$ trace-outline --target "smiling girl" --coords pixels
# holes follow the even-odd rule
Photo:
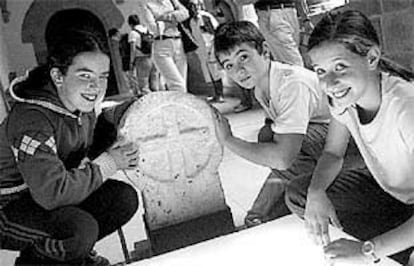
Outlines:
[[[317,24],[309,40],[309,53],[313,66],[328,97],[333,118],[330,125],[324,151],[311,178],[307,177],[292,182],[287,190],[287,203],[290,209],[304,218],[307,230],[316,242],[322,244],[327,257],[333,262],[346,261],[356,263],[378,262],[382,256],[390,256],[401,263],[406,264],[414,243],[414,112],[414,74],[385,58],[382,54],[378,37],[370,21],[361,12],[349,10],[340,12],[336,10],[329,13]],[[342,169],[344,155],[350,136],[354,138],[367,166],[348,170]],[[328,228],[329,223],[342,229],[360,240],[341,239],[330,242]]]
[[[16,261],[16,265],[53,264],[109,265],[108,259],[98,256],[92,256],[91,251],[96,241],[110,234],[127,222],[137,210],[138,205],[137,194],[131,186],[122,182],[108,179],[119,169],[135,168],[138,159],[137,148],[129,143],[117,143],[92,161],[87,158],[88,151],[92,145],[97,117],[96,109],[105,95],[110,61],[105,48],[93,34],[80,31],[67,31],[60,34],[49,46],[49,55],[47,64],[33,69],[26,77],[13,82],[10,91],[15,101],[12,110],[0,127],[0,248],[21,251],[21,255]],[[102,115],[113,117],[112,122],[119,120],[122,110],[118,108]]]

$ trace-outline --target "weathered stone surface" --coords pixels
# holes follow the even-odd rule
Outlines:
[[[141,98],[130,107],[125,114],[119,133],[138,145],[140,154],[139,168],[135,171],[129,171],[128,174],[142,191],[148,226],[151,230],[167,226],[215,212],[226,208],[224,195],[217,169],[222,159],[222,146],[216,141],[214,126],[211,109],[206,102],[190,94],[168,91],[150,93]]]

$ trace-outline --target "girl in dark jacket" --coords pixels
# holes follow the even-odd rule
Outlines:
[[[21,251],[21,255],[16,261],[16,265],[37,264],[66,264],[109,265],[108,261],[102,257],[89,255],[97,241],[117,230],[131,218],[138,208],[137,192],[130,185],[109,178],[119,170],[136,168],[138,157],[137,147],[131,143],[124,143],[119,141],[95,158],[87,158],[93,142],[99,106],[105,94],[110,60],[105,48],[93,34],[80,31],[67,31],[60,34],[49,46],[48,64],[33,69],[26,77],[15,80],[10,89],[14,102],[12,110],[0,126],[0,248]],[[102,115],[115,126],[128,104],[124,104]]]

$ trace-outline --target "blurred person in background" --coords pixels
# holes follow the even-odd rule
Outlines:
[[[254,4],[258,18],[259,27],[267,42],[269,43],[273,57],[278,61],[295,65],[303,66],[304,64],[303,59],[299,50],[300,40],[300,25],[302,25],[305,31],[312,31],[313,26],[308,16],[309,12],[306,0],[237,0],[237,3],[244,5]],[[298,15],[299,15],[301,22],[299,22]]]
[[[148,28],[141,24],[137,14],[133,14],[128,17],[128,23],[131,29],[128,35],[128,42],[130,46],[130,63],[129,67],[130,75],[135,76],[139,85],[135,87],[134,95],[139,95],[148,93],[152,91],[157,91],[159,85],[158,72],[151,57],[151,45],[146,38],[151,38]]]
[[[160,72],[166,85],[168,90],[187,92],[187,72],[188,68],[186,55],[184,51],[180,32],[177,26],[179,22],[182,22],[189,18],[189,11],[177,0],[140,0],[138,3],[137,13],[141,19],[143,25],[147,26],[149,30],[154,36],[152,55],[155,65]]]

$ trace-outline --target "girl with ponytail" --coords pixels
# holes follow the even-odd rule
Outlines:
[[[414,73],[387,59],[382,53],[378,36],[368,18],[360,12],[351,10],[342,11],[334,10],[323,17],[312,32],[309,42],[309,55],[322,87],[329,99],[332,116],[324,151],[312,176],[292,181],[287,190],[286,200],[289,207],[293,212],[304,218],[307,230],[316,242],[323,245],[326,256],[331,262],[376,263],[383,257],[389,256],[406,266],[414,243],[414,163],[414,83]],[[366,166],[350,169],[342,168],[346,148],[351,137],[355,140]],[[360,240],[339,239],[331,242],[329,235],[329,224],[338,227]]]

